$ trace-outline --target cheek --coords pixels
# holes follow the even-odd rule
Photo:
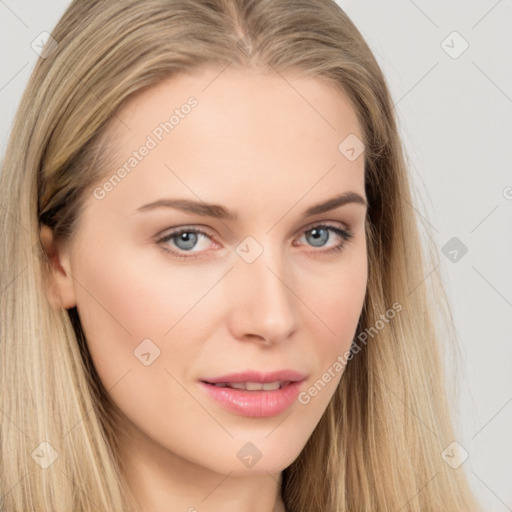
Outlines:
[[[312,337],[313,341],[311,356],[316,359],[316,371],[308,383],[308,387],[299,399],[299,403],[307,407],[310,413],[317,416],[321,415],[335,391],[345,369],[352,342],[357,334],[357,327],[365,299],[367,284],[367,267],[366,252],[362,247],[360,251],[355,251],[332,272],[329,279],[323,278],[321,287],[310,282],[307,287],[310,291],[306,296],[311,307],[317,317],[316,328]]]
[[[320,287],[318,283],[311,281],[304,287],[309,291],[303,293],[311,307],[325,327],[324,331],[334,342],[325,344],[328,350],[333,351],[341,349],[350,344],[354,336],[363,306],[367,287],[367,261],[366,251],[363,245],[347,255],[346,259],[341,259],[339,264],[333,265],[332,269],[322,276]]]
[[[128,252],[110,247],[106,251],[108,259],[98,252],[90,251],[75,262],[74,276],[80,285],[76,284],[77,307],[89,349],[97,370],[106,388],[112,385],[129,369],[143,367],[138,352],[140,345],[145,353],[150,352],[150,361],[158,355],[154,362],[161,364],[166,356],[164,348],[173,339],[173,356],[193,357],[193,342],[189,336],[175,336],[187,323],[187,313],[197,304],[208,289],[214,285],[217,276],[199,278],[197,271],[189,267],[176,268],[172,273],[166,265],[156,265],[153,251],[134,251],[127,257]],[[179,340],[187,340],[188,351],[182,347]],[[145,253],[151,253],[151,261]]]

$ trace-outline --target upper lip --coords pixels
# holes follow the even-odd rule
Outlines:
[[[260,383],[283,382],[293,382],[305,380],[306,376],[299,372],[287,369],[271,372],[247,371],[209,378],[202,379],[202,381],[210,384],[223,383],[232,383],[251,382]]]

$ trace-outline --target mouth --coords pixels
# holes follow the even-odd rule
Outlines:
[[[289,385],[291,381],[278,381],[265,383],[257,382],[237,382],[215,383],[211,383],[202,381],[208,384],[212,385],[216,387],[227,388],[249,391],[274,391],[280,389]]]
[[[293,371],[286,370],[271,373],[247,372],[200,380],[199,384],[209,397],[225,409],[238,415],[253,417],[268,417],[278,415],[291,407],[297,398],[301,387],[306,378],[303,374]]]

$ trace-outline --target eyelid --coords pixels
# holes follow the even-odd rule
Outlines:
[[[335,226],[349,233],[351,232],[350,227],[345,223],[338,220],[328,220],[322,219],[320,220],[314,221],[306,225],[299,230],[299,232],[304,232],[318,226],[333,225],[337,225]]]
[[[185,231],[187,230],[203,232],[210,236],[214,236],[209,228],[200,224],[185,224],[174,227],[169,227],[162,230],[157,233],[154,237],[156,239],[166,238],[168,236],[172,233],[178,233],[181,231]]]

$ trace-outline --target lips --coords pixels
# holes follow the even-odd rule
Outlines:
[[[222,406],[230,411],[240,415],[252,417],[267,417],[277,415],[289,408],[295,401],[306,376],[292,369],[266,373],[251,371],[214,377],[201,380],[200,385],[210,398],[212,398]]]

